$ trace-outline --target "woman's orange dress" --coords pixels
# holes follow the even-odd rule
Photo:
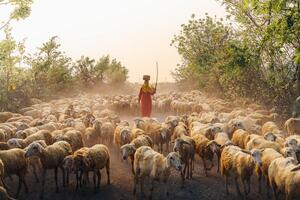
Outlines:
[[[139,94],[139,99],[141,112],[141,116],[144,117],[149,117],[151,116],[152,106],[152,101],[151,96],[155,94],[155,89],[154,89],[148,85],[146,85],[144,84],[141,88]]]

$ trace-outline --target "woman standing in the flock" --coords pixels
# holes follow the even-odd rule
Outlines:
[[[141,88],[139,94],[139,100],[141,111],[142,118],[143,117],[150,117],[152,109],[152,101],[151,96],[155,94],[156,92],[156,88],[151,87],[149,84],[150,76],[148,75],[144,75],[143,77],[144,83]]]

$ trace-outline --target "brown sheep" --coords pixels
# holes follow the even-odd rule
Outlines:
[[[85,146],[91,147],[92,146],[101,142],[100,140],[101,138],[101,129],[102,123],[100,121],[96,120],[93,123],[93,127],[89,127],[85,129],[85,131],[83,139]]]
[[[290,135],[296,135],[298,134],[299,136],[300,132],[300,118],[291,118],[289,119],[285,122],[284,127],[286,130],[289,136]]]
[[[42,170],[42,189],[40,194],[40,198],[43,198],[45,181],[46,174],[48,169],[54,169],[55,174],[56,192],[60,191],[58,187],[57,176],[58,169],[59,167],[62,171],[63,181],[63,185],[65,185],[65,172],[63,166],[62,166],[64,158],[72,153],[72,149],[70,144],[64,141],[58,141],[60,142],[55,142],[55,143],[44,148],[42,145],[37,142],[34,142],[30,144],[26,150],[25,156],[28,157],[36,156],[39,157],[43,167]]]
[[[242,129],[239,129],[235,131],[234,132],[231,140],[234,145],[238,146],[243,149],[245,148],[246,142],[247,137],[250,135],[248,132]]]
[[[108,148],[104,145],[98,144],[90,148],[88,148],[84,154],[79,154],[75,152],[74,155],[73,167],[78,174],[78,170],[79,171],[87,173],[90,171],[94,171],[93,172],[94,189],[100,188],[101,176],[100,170],[104,168],[105,167],[106,168],[107,178],[107,184],[110,184],[110,156]],[[97,185],[96,182],[96,175],[97,177]]]
[[[261,151],[256,149],[251,150],[251,152],[243,150],[239,147],[230,145],[224,148],[221,154],[221,175],[226,178],[225,179],[225,183],[226,193],[229,194],[228,187],[228,178],[229,176],[233,176],[235,181],[236,189],[238,194],[241,195],[241,194],[238,183],[238,179],[240,178],[242,182],[244,189],[244,194],[246,198],[247,196],[250,191],[250,179],[256,166],[257,165],[261,166]]]
[[[31,135],[24,139],[21,139],[13,138],[7,141],[8,146],[11,148],[21,148],[23,149],[33,142],[39,140],[43,140],[45,141],[47,145],[51,145],[53,143],[53,139],[51,134],[49,131],[45,130],[41,130]]]
[[[25,157],[25,153],[24,151],[20,149],[16,148],[12,149],[0,151],[0,158],[4,164],[4,168],[5,176],[17,175],[19,177],[19,181],[16,196],[18,197],[19,194],[21,189],[22,184],[23,184],[25,188],[25,192],[28,193],[28,188],[27,186],[25,177],[27,172],[27,160]]]

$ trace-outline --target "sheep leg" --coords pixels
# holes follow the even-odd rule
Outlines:
[[[247,195],[247,189],[246,185],[245,180],[242,180],[243,187],[244,191],[245,199]]]
[[[78,191],[79,186],[80,182],[79,176],[80,177],[79,175],[79,171],[77,171],[76,174],[76,189],[74,190]]]
[[[136,174],[134,177],[134,182],[133,191],[133,195],[136,195],[136,188],[138,180],[137,181],[138,178]]]
[[[260,171],[258,173],[258,191],[260,195],[262,191],[261,185],[262,179],[262,175]],[[267,182],[268,182],[268,181],[267,180]]]
[[[152,179],[151,182],[151,186],[150,191],[149,200],[151,200],[153,195],[154,187],[154,179]]]
[[[26,172],[23,172],[25,173],[21,176],[23,184],[24,184],[25,192],[28,193],[28,188],[25,177],[26,176]]]
[[[56,166],[54,169],[55,180],[56,188],[56,192],[58,193],[59,192],[58,183],[57,179],[58,169]]]
[[[181,171],[181,173],[182,183],[181,188],[184,188],[184,183],[185,177],[184,172]]]
[[[19,176],[18,188],[17,189],[16,197],[18,197],[20,192],[22,183],[21,176]]]
[[[217,173],[221,172],[220,171],[220,161],[221,153],[218,153],[217,156],[217,160],[218,158],[217,162],[218,166],[217,167]]]
[[[140,185],[141,191],[142,199],[145,199],[145,195],[146,196],[144,192],[144,179],[142,176],[140,179]]]
[[[229,195],[228,184],[228,177],[229,176],[225,175],[225,184],[226,194]]]
[[[97,170],[97,178],[98,176],[97,184],[97,188],[100,188],[101,180],[101,175],[100,170]]]
[[[45,180],[47,170],[46,169],[42,169],[42,187],[40,195],[40,199],[43,199],[44,190]]]
[[[63,167],[60,167],[60,168],[62,172],[63,188],[64,187],[66,186],[66,175],[65,171]],[[67,174],[68,174],[68,173],[67,172]]]
[[[96,191],[96,171],[94,171],[93,176],[94,190],[95,193]]]
[[[164,182],[164,188],[165,192],[164,190],[166,197],[167,200],[169,196],[168,187],[167,180],[162,181]]]
[[[251,188],[250,181],[251,183],[250,179],[251,181],[250,177],[248,178],[247,178],[246,182],[247,180],[248,191],[248,195],[250,192]]]
[[[37,173],[37,169],[35,164],[32,164],[33,173],[35,177],[37,183],[39,183],[39,179]]]
[[[207,171],[206,163],[204,159],[205,158],[202,158],[203,166],[204,166],[204,170],[206,177],[208,176]]]
[[[238,177],[235,177],[234,180],[235,180],[236,190],[239,196],[240,195],[241,195],[240,189],[238,183]]]
[[[109,158],[106,164],[106,168],[107,178],[107,183],[109,186],[110,182],[110,160]],[[132,162],[132,167],[133,165],[133,160]],[[132,169],[133,171],[133,166]]]

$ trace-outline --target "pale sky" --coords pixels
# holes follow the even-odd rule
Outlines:
[[[223,17],[226,15],[224,9],[220,4],[214,0],[87,0],[83,1],[75,0],[34,0],[31,14],[27,19],[12,23],[14,39],[20,40],[27,38],[26,42],[27,52],[32,53],[36,51],[36,47],[40,46],[51,37],[57,35],[62,49],[68,55],[74,59],[79,59],[81,55],[88,56],[97,59],[101,56],[108,54],[122,62],[129,70],[130,81],[135,82],[140,82],[143,74],[150,74],[153,82],[155,79],[155,61],[159,62],[159,81],[174,81],[169,72],[180,62],[180,58],[175,48],[170,46],[173,35],[178,33],[180,29],[180,25],[187,22],[192,14],[195,13],[197,17],[203,17],[207,13],[212,16]],[[0,11],[0,19],[4,19],[6,11],[3,7]]]

